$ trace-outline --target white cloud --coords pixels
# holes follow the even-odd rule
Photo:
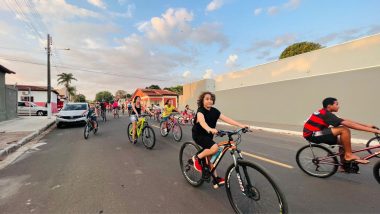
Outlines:
[[[89,3],[97,7],[104,9],[106,9],[106,4],[101,0],[87,0],[88,2]]]
[[[110,13],[111,16],[116,17],[128,18],[132,18],[133,16],[133,14],[136,8],[134,4],[130,4],[129,6],[128,4],[128,8],[127,11],[123,13],[111,12]]]
[[[214,11],[220,8],[221,8],[221,7],[223,4],[223,0],[212,0],[207,6],[206,11]]]
[[[278,13],[279,9],[278,7],[274,6],[270,7],[267,9],[268,14],[270,15],[274,15]]]
[[[290,0],[282,5],[274,6],[267,8],[267,13],[270,15],[274,15],[278,13],[283,10],[293,10],[298,8],[301,2],[301,0]]]
[[[160,17],[154,17],[149,21],[141,22],[136,25],[137,29],[145,35],[150,40],[155,43],[169,45],[182,49],[186,46],[187,42],[195,42],[208,45],[213,44],[219,44],[221,50],[224,50],[229,44],[228,40],[222,32],[222,27],[220,24],[212,23],[205,23],[197,27],[190,26],[194,16],[192,12],[190,12],[183,8],[177,9],[170,8]]]
[[[232,54],[231,56],[230,54],[226,61],[226,65],[230,67],[236,66],[236,63],[238,59],[238,56],[236,54]]]
[[[213,76],[213,70],[211,69],[206,69],[206,70],[203,76],[203,79],[209,79],[213,78],[214,74]]]
[[[186,71],[181,75],[185,78],[189,78],[191,76],[191,72],[187,70],[188,71]]]
[[[261,14],[262,10],[262,8],[256,8],[254,11],[254,15],[259,16],[257,15]]]

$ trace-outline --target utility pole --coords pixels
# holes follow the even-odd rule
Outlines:
[[[51,109],[51,76],[50,67],[50,63],[51,47],[50,49],[51,42],[51,38],[49,34],[47,36],[47,94],[47,103],[48,119],[52,118],[51,117],[52,112]]]

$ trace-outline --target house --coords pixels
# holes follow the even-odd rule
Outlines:
[[[1,65],[0,66],[0,121],[6,120],[17,117],[17,91],[18,90],[13,87],[9,87],[5,85],[5,75],[8,74],[14,74],[16,73],[8,69]]]
[[[43,106],[45,107],[47,103],[47,86],[42,86],[22,85],[17,85],[18,93],[18,101],[28,101],[33,102],[39,106]],[[51,93],[51,105],[52,113],[57,113],[58,111],[57,107],[58,99],[58,92],[52,88]],[[31,93],[29,95],[29,89]]]
[[[153,89],[143,89],[139,88],[133,93],[132,97],[132,101],[137,95],[141,97],[142,104],[145,106],[150,107],[154,104],[155,105],[159,104],[162,108],[163,107],[166,101],[170,99],[173,100],[173,104],[176,108],[178,104],[178,94],[175,93],[167,90]]]

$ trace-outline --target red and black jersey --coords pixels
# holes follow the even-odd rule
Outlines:
[[[323,108],[318,111],[313,113],[307,121],[304,126],[303,132],[303,136],[306,138],[312,135],[313,132],[320,131],[331,126],[332,126],[336,127],[340,125],[343,120],[332,113]]]

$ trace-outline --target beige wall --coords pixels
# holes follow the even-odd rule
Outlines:
[[[197,104],[196,104],[198,96],[202,93],[202,92],[207,91],[215,92],[215,81],[212,79],[205,79],[193,83],[187,84],[183,86],[183,94],[179,99],[179,109],[182,111],[187,103],[191,109],[196,110],[197,108]]]
[[[380,73],[380,67],[356,70],[348,72],[317,76],[317,77],[299,79],[259,85],[220,91],[216,91],[216,107],[222,111],[222,113],[235,119],[241,120],[294,125],[302,125],[311,113],[322,107],[321,103],[324,98],[331,96],[337,98],[341,106],[338,116],[349,118],[367,123],[380,125],[380,110],[379,112],[380,101],[379,97]]]
[[[249,86],[294,79],[311,77],[321,75],[358,69],[380,65],[380,34],[327,48],[288,58],[274,62],[261,65],[241,71],[233,72],[215,77],[216,79],[215,90],[218,91]]]
[[[216,106],[226,115],[238,120],[252,121],[268,123],[294,125],[302,125],[312,112],[320,108],[322,100],[327,96],[337,97],[342,107],[338,115],[367,123],[380,125],[380,110],[379,112],[380,100],[378,95],[380,82],[380,34],[350,42],[270,63],[258,66],[242,71],[234,72],[219,76],[215,80],[204,80],[184,85],[184,93],[180,100],[180,107],[183,108],[185,104],[189,104],[191,108],[196,109],[196,99],[202,91],[208,90],[216,93]]]

